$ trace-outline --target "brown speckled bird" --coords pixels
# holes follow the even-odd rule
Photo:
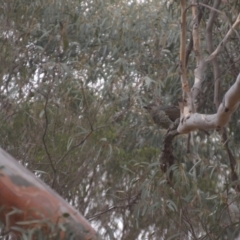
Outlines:
[[[150,114],[154,122],[155,123],[161,127],[167,130],[176,119],[180,118],[180,111],[178,107],[174,106],[163,106],[153,103],[143,107],[150,113]]]

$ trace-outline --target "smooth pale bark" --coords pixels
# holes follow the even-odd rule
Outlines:
[[[240,74],[239,74],[235,82],[230,88],[225,95],[224,99],[220,105],[216,114],[208,114],[210,115],[204,114],[195,113],[188,115],[183,113],[183,110],[182,110],[180,123],[177,130],[180,134],[185,133],[199,129],[208,130],[215,129],[219,129],[223,127],[228,123],[231,118],[232,114],[235,112],[238,107],[240,99]]]
[[[62,224],[75,235],[74,239],[83,240],[94,240],[101,239],[100,237],[83,216],[55,192],[39,179],[21,165],[12,157],[0,148],[0,220],[4,223],[6,231],[10,231],[17,227],[26,229],[38,227],[42,229],[46,234],[50,232],[49,226],[54,226],[60,223]],[[64,235],[64,231],[61,232],[62,239],[66,239]],[[18,232],[13,230],[16,235]]]

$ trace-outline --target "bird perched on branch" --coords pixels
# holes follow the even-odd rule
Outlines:
[[[178,107],[174,106],[164,106],[158,105],[154,103],[152,103],[144,107],[150,114],[154,122],[155,123],[161,127],[165,129],[167,129],[171,126],[173,122],[179,118],[180,118],[180,111]]]

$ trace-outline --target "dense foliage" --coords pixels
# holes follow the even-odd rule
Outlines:
[[[176,103],[181,94],[181,87],[178,70],[179,44],[179,2],[151,0],[141,1],[129,0],[47,0],[8,0],[1,4],[0,9],[0,108],[0,145],[55,190],[82,213],[90,222],[107,239],[235,239],[239,234],[239,193],[231,179],[230,163],[219,133],[211,131],[209,136],[200,132],[192,133],[190,153],[187,153],[187,136],[181,135],[174,140],[174,153],[177,162],[170,168],[173,172],[173,182],[169,184],[159,167],[159,156],[163,137],[167,130],[157,128],[142,107],[151,101],[160,101],[165,104]],[[240,46],[239,35],[236,31],[218,58],[218,63],[221,70],[221,86],[220,93],[221,97],[235,80],[240,68]],[[240,9],[240,1],[228,0],[221,3],[213,32],[215,47],[220,42],[234,21]],[[203,113],[212,113],[216,111],[213,102],[213,72],[210,64],[206,72],[200,99],[202,103],[199,111]],[[227,127],[229,146],[236,160],[235,171],[240,174],[238,143],[240,139],[238,110]],[[206,26],[211,8],[199,7],[203,14],[200,26],[202,54],[207,55],[205,36]],[[191,53],[188,63],[188,78],[193,80],[193,71],[195,67],[194,57]],[[192,29],[191,7],[188,11],[188,40]],[[204,1],[212,7],[213,1]]]

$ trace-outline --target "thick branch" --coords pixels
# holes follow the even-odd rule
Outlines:
[[[195,80],[194,79],[194,84],[191,90],[192,91],[192,95],[193,101],[195,104],[196,102],[197,97],[201,91],[201,87],[205,65],[201,58],[200,53],[200,48],[199,29],[199,22],[200,20],[198,16],[199,16],[196,5],[195,0],[192,0],[193,4],[192,10],[193,20],[193,28],[192,33],[194,45],[194,50],[196,61],[196,65],[197,67],[194,72]],[[196,105],[195,108],[194,110],[196,110]]]
[[[57,239],[69,239],[65,230],[69,230],[72,234],[72,238],[82,240],[90,239],[94,240],[101,239],[100,237],[83,216],[72,207],[62,198],[58,195],[38,178],[35,176],[4,151],[0,147],[0,188],[1,192],[0,203],[1,208],[0,215],[0,221],[5,225],[6,229],[12,231],[17,235],[21,235],[21,228],[30,229],[40,229],[47,235],[51,234],[51,231],[60,224],[61,235]]]
[[[189,86],[187,81],[186,70],[186,25],[187,27],[186,20],[186,13],[185,8],[186,10],[186,4],[185,0],[181,0],[181,27],[180,46],[180,69],[181,79],[183,94],[183,98],[185,99],[189,92]]]
[[[217,113],[209,115],[196,113],[190,115],[190,117],[185,118],[183,114],[182,114],[180,123],[177,129],[179,133],[186,133],[199,129],[209,130],[212,129],[219,129],[225,126],[229,121],[232,115],[236,110],[239,104],[240,98],[240,74],[239,74],[236,80],[236,81],[227,92],[223,100],[218,109]]]

